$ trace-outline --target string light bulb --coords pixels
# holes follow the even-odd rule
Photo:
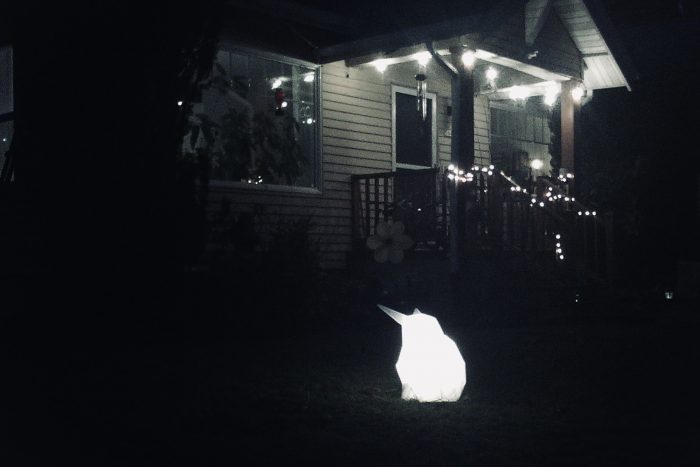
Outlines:
[[[375,67],[375,69],[381,73],[385,72],[390,62],[386,59],[377,59],[370,63]]]
[[[465,67],[469,68],[469,69],[473,68],[474,65],[476,61],[476,56],[474,51],[472,50],[466,50],[462,55],[462,61]]]
[[[549,106],[553,106],[556,102],[558,96],[561,91],[561,86],[558,82],[550,81],[545,83],[544,103]]]
[[[454,181],[458,183],[471,182],[473,181],[473,174],[470,172],[466,172],[464,170],[453,164],[449,164],[447,168],[449,173],[447,175],[448,179]]]
[[[532,159],[534,160],[530,161],[530,165],[533,170],[541,170],[543,166],[544,165],[542,160],[540,159]]]
[[[498,75],[498,73],[496,69],[492,67],[489,67],[486,71],[486,77],[488,81],[493,82],[494,82]]]
[[[426,66],[430,60],[431,56],[430,52],[426,51],[422,51],[415,54],[414,55],[415,60],[419,63],[420,66]]]
[[[579,85],[579,86],[574,87],[571,91],[571,95],[573,99],[576,103],[579,103],[583,97],[585,93],[585,91],[583,87]]]
[[[527,88],[523,86],[516,85],[511,88],[509,94],[510,99],[515,100],[526,100],[529,95]]]

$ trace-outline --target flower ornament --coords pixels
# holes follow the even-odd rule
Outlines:
[[[377,262],[382,263],[389,261],[396,264],[402,262],[404,255],[404,250],[410,248],[414,243],[412,239],[404,233],[405,228],[402,222],[398,221],[391,224],[384,222],[378,223],[376,227],[376,234],[369,237],[366,242],[368,247],[374,251],[374,257]]]

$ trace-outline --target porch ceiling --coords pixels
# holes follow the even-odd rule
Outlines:
[[[502,66],[544,81],[565,81],[572,77],[555,72],[505,56],[496,54],[482,49],[476,48],[475,55],[477,59]],[[415,60],[415,54],[421,52],[428,51],[426,45],[417,45],[415,46],[402,48],[387,54],[373,54],[346,60],[347,66],[368,66],[376,59],[381,58],[385,60],[388,65],[406,62]],[[444,57],[449,57],[451,54],[449,47],[456,46],[467,43],[474,43],[466,36],[461,36],[445,41],[440,41],[434,45],[436,53]]]

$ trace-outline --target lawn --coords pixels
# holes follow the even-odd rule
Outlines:
[[[400,327],[378,310],[363,305],[330,320],[304,316],[302,325],[225,317],[206,320],[207,313],[193,302],[185,305],[190,315],[179,315],[176,326],[164,319],[159,331],[101,346],[98,338],[68,344],[54,355],[15,350],[15,373],[10,414],[8,465],[66,465],[66,461],[94,465],[546,465],[555,466],[698,465],[700,440],[694,401],[700,387],[693,379],[698,368],[697,317],[692,310],[659,310],[621,319],[586,320],[513,326],[475,325],[447,319],[444,329],[459,345],[467,365],[467,386],[459,402],[424,404],[402,401],[394,364],[400,347]]]

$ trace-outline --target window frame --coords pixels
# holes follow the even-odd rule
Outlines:
[[[436,167],[437,161],[437,93],[431,92],[426,92],[426,98],[432,99],[431,110],[432,114],[431,129],[431,145],[432,159],[430,167],[411,164],[399,163],[396,159],[396,150],[397,144],[396,140],[397,134],[396,127],[397,123],[396,114],[396,94],[399,93],[411,95],[415,97],[417,93],[416,89],[406,87],[392,84],[391,88],[392,134],[392,171],[399,169],[408,169],[417,170]]]
[[[263,50],[248,47],[223,39],[216,50],[247,55],[274,61],[293,66],[301,66],[312,69],[315,71],[314,90],[315,96],[314,113],[317,117],[316,121],[314,138],[315,146],[313,166],[313,176],[314,182],[313,186],[302,186],[267,183],[257,185],[240,181],[217,179],[210,179],[209,186],[213,188],[226,189],[241,189],[253,191],[264,191],[313,195],[319,195],[323,193],[323,175],[322,130],[323,126],[322,103],[322,89],[321,85],[322,77],[322,66],[311,62]]]

